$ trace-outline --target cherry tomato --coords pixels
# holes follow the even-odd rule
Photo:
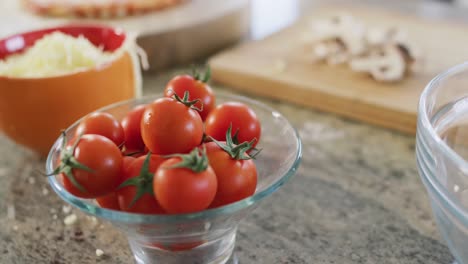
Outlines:
[[[208,115],[212,110],[215,106],[215,96],[212,90],[209,85],[204,82],[200,81],[189,75],[179,75],[170,80],[167,85],[163,94],[167,97],[172,97],[176,93],[179,97],[183,97],[185,92],[188,91],[190,95],[189,100],[194,100],[198,99],[201,101],[197,103],[194,106],[203,110],[199,113],[203,121]]]
[[[220,147],[214,142],[206,142],[199,146],[200,151],[201,150],[205,149],[206,153],[208,154],[208,153],[216,151],[220,149]],[[224,143],[224,141],[219,142],[222,143]]]
[[[124,178],[124,182],[131,178],[142,177],[142,181],[141,186],[127,186],[120,188],[117,192],[119,205],[122,210],[128,212],[147,214],[163,214],[164,211],[156,200],[153,193],[146,192],[137,200],[133,202],[137,194],[139,188],[143,188],[147,190],[152,187],[152,177],[154,173],[165,159],[158,155],[150,155],[148,171],[142,170],[147,155],[138,158],[132,163]],[[143,177],[149,177],[144,181]]]
[[[130,156],[136,158],[138,158],[142,156],[146,156],[149,152],[149,149],[146,147],[145,147],[141,150],[125,150],[123,153],[124,156]]]
[[[145,109],[145,105],[141,105],[136,107],[132,110],[126,114],[126,116],[122,119],[121,124],[124,132],[125,138],[125,145],[127,152],[133,152],[142,151],[145,147],[144,143],[141,136],[141,121],[143,113]]]
[[[101,197],[96,198],[96,201],[100,207],[113,210],[120,210],[120,207],[118,201],[116,192],[113,192],[109,194]]]
[[[232,158],[226,151],[222,149],[214,142],[204,143],[210,164],[213,169],[217,177],[217,181],[218,185],[216,195],[210,207],[216,207],[232,203],[248,197],[254,194],[257,184],[257,172],[255,163],[252,159],[244,160],[237,160]],[[225,142],[219,142],[223,144]]]
[[[239,143],[256,139],[253,148],[257,144],[260,139],[261,131],[261,125],[255,113],[251,108],[244,104],[239,102],[227,102],[217,106],[208,116],[205,122],[205,133],[217,140],[222,141],[226,141],[226,133],[230,125],[232,124],[232,129],[233,133],[238,133],[237,138]]]
[[[215,197],[217,186],[216,176],[212,168],[208,165],[203,171],[197,172],[187,168],[171,168],[175,165],[178,164],[183,160],[179,157],[173,157],[161,164],[160,168],[155,173],[153,181],[153,187],[156,198],[165,211],[172,214],[191,213],[206,209],[211,203]]]
[[[178,153],[187,153],[201,143],[203,136],[203,123],[198,113],[194,110],[180,102],[170,98],[161,98],[149,104],[148,104],[143,114],[141,125],[141,132],[144,143],[152,153],[163,155]]]
[[[122,166],[122,157],[119,148],[109,139],[100,135],[86,134],[79,139],[75,137],[63,151],[60,166],[64,166],[59,171],[65,189],[75,196],[86,198],[93,198],[106,195],[112,192],[116,189],[120,182],[119,174]],[[72,168],[66,165],[72,157],[80,164],[89,169],[82,169]],[[65,171],[71,169],[71,173],[67,176]],[[72,181],[75,179],[77,184]]]
[[[101,135],[109,139],[115,143],[119,148],[124,142],[124,130],[120,124],[111,114],[107,113],[92,113],[84,118],[80,123],[76,130],[75,135],[77,136],[87,134],[96,134]]]
[[[120,205],[119,207],[117,192],[113,192],[109,194],[101,197],[96,198],[96,201],[101,207],[114,210],[120,210]],[[124,158],[123,156],[123,161],[121,171],[119,175],[120,177],[119,181],[119,185],[123,182],[124,176],[129,174],[129,170],[130,166],[133,162],[135,159],[134,157],[126,156]]]

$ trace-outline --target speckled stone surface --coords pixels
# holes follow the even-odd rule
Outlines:
[[[240,263],[340,263],[344,264],[359,263],[399,263],[449,264],[453,260],[447,248],[440,239],[433,220],[426,194],[417,173],[414,155],[414,137],[343,119],[337,116],[257,97],[284,114],[300,132],[304,145],[303,162],[296,176],[281,189],[263,202],[239,227],[236,250]],[[73,210],[78,216],[77,225],[64,226],[62,208],[64,204],[47,185],[46,179],[36,172],[43,169],[45,161],[16,145],[4,137],[0,136],[0,263],[48,263],[52,264],[69,263],[134,263],[126,239],[106,223],[93,221],[77,210]],[[145,94],[160,92],[165,82],[178,70],[145,79]],[[97,247],[106,253],[98,258],[95,253]],[[215,85],[216,90],[229,90]],[[11,220],[13,206],[16,216]]]

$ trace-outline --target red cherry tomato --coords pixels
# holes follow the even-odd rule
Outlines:
[[[172,214],[191,213],[206,209],[211,203],[216,194],[217,184],[216,176],[210,165],[203,171],[199,172],[195,172],[187,168],[170,168],[181,161],[180,157],[171,158],[164,162],[156,172],[153,181],[153,187],[156,198],[165,211]]]
[[[70,173],[76,181],[77,185],[64,172],[60,173],[60,177],[66,190],[76,196],[86,198],[93,198],[106,195],[114,191],[120,183],[120,179],[119,175],[122,165],[122,158],[121,153],[117,146],[109,139],[100,135],[85,134],[80,138],[74,150],[73,147],[78,139],[74,138],[64,150],[68,154],[74,157],[78,163],[87,167],[90,170],[73,168]],[[66,164],[65,160],[61,160],[61,165]]]
[[[111,114],[107,113],[92,113],[84,118],[80,123],[76,130],[75,135],[77,136],[87,134],[96,134],[101,135],[109,139],[115,143],[119,148],[124,142],[124,130],[120,124]]]
[[[132,110],[126,114],[126,116],[122,119],[121,124],[124,132],[125,138],[125,145],[127,152],[133,152],[142,151],[145,147],[144,143],[141,136],[141,121],[143,113],[145,109],[145,105],[141,105],[136,107]]]
[[[201,81],[200,81],[189,75],[179,75],[170,80],[167,85],[163,94],[167,97],[172,97],[176,93],[179,97],[183,97],[185,92],[188,91],[190,96],[189,97],[190,101],[198,99],[201,101],[197,103],[194,106],[203,110],[199,113],[203,121],[208,115],[212,110],[215,106],[215,96],[212,90],[209,85]]]
[[[232,158],[227,152],[222,149],[214,142],[204,143],[210,164],[213,169],[217,177],[218,186],[216,195],[210,207],[216,207],[226,205],[246,198],[254,194],[257,184],[257,172],[255,163],[252,159],[246,160],[237,160]]]
[[[116,192],[113,192],[109,194],[101,197],[96,198],[96,202],[103,208],[105,208],[115,210],[120,210],[120,207],[118,201],[118,197]],[[134,157],[126,156],[123,159],[122,168],[119,176],[119,185],[123,182],[124,176],[129,174],[129,169],[131,165],[135,159]]]
[[[163,155],[178,153],[187,153],[201,143],[203,135],[203,123],[198,113],[194,110],[180,102],[170,98],[161,98],[147,105],[142,117],[141,128],[142,137],[145,144],[152,153]]]
[[[144,193],[136,202],[132,203],[137,194],[137,187],[132,185],[121,188],[117,191],[119,205],[122,210],[128,212],[147,214],[163,214],[164,211],[156,200],[152,193]],[[142,172],[142,168],[144,163],[147,156],[143,156],[136,159],[131,165],[128,172],[125,176],[124,182],[129,179],[138,177],[142,177],[141,174],[144,173],[154,174],[154,173],[165,159],[158,155],[151,155],[150,157],[148,171],[146,172]],[[144,184],[143,188],[152,188],[152,177],[142,184]]]
[[[116,192],[113,192],[109,194],[101,197],[96,198],[96,201],[100,207],[113,210],[120,210],[120,206],[119,206]]]
[[[230,125],[232,124],[233,135],[238,132],[237,138],[239,143],[253,140],[254,138],[257,140],[253,146],[254,148],[260,139],[261,131],[261,125],[254,111],[246,105],[238,102],[228,102],[219,105],[209,114],[205,122],[205,133],[217,140],[222,141],[226,141],[226,133]]]

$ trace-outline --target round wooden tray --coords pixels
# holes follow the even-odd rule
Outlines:
[[[249,32],[249,0],[192,0],[178,6],[138,16],[115,19],[91,19],[69,18],[55,18],[38,16],[23,8],[18,0],[1,0],[0,5],[0,37],[35,29],[71,23],[101,23],[121,28],[137,35],[137,43],[147,52],[151,72],[170,66],[183,63],[187,63],[196,59],[207,56],[243,38]]]

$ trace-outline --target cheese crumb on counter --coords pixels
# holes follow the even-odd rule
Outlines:
[[[86,216],[86,217],[89,221],[90,222],[90,226],[93,227],[97,226],[98,224],[99,223],[97,218],[93,216]]]
[[[31,177],[28,178],[28,183],[32,185],[33,184],[35,184],[35,178]]]
[[[62,208],[63,213],[66,214],[70,213],[72,208],[70,207],[72,206],[64,205]]]
[[[99,257],[103,256],[104,254],[104,252],[100,249],[96,249],[96,256]]]
[[[73,214],[66,216],[64,219],[64,224],[68,226],[68,225],[72,225],[76,223],[78,219],[76,218],[78,217],[74,214]]]

